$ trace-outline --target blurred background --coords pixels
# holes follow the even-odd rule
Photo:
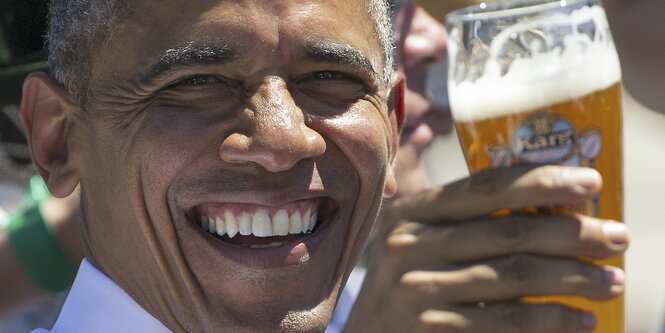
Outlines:
[[[47,0],[0,0],[0,249],[1,253],[11,252],[3,229],[7,226],[9,212],[15,211],[23,201],[28,181],[35,174],[31,164],[29,151],[24,137],[18,114],[23,80],[28,73],[39,70],[43,71],[48,70],[42,37],[46,29]],[[0,333],[11,333],[28,332],[37,327],[51,327],[64,300],[64,293],[52,295],[44,294],[28,304],[18,305],[18,307],[0,312]],[[16,284],[6,278],[9,274],[7,262],[0,262],[0,286],[3,290],[0,295],[10,295]],[[1,260],[7,261],[5,256],[0,255]]]

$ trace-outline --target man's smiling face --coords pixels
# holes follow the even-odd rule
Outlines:
[[[188,2],[176,1],[141,1],[114,31],[110,40],[95,56],[92,69],[90,106],[71,129],[80,178],[85,220],[83,231],[89,259],[122,287],[145,308],[173,330],[199,331],[231,331],[320,330],[325,327],[339,290],[363,246],[383,196],[394,193],[394,182],[390,165],[396,140],[394,116],[387,106],[389,92],[382,76],[382,51],[364,1],[209,1]]]

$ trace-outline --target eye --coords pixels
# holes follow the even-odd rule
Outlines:
[[[238,94],[242,89],[241,84],[231,79],[216,75],[200,74],[199,74],[186,77],[168,86],[164,89],[165,91],[178,92],[196,93],[196,96],[200,96],[200,94],[218,94],[222,93],[227,94]]]
[[[349,78],[345,75],[341,73],[332,71],[322,71],[312,74],[312,78],[318,80],[335,80],[345,79]]]
[[[203,74],[196,74],[184,78],[168,86],[167,89],[172,90],[184,89],[187,90],[205,90],[212,89],[216,90],[223,89],[229,89],[236,90],[241,87],[239,83],[231,79],[222,76]]]
[[[158,94],[159,98],[167,99],[172,103],[179,101],[187,101],[190,105],[194,105],[194,100],[198,103],[204,103],[213,102],[217,105],[221,99],[226,103],[230,103],[238,100],[243,93],[243,89],[241,83],[220,75],[202,74],[197,74],[186,76],[179,79],[161,89]]]
[[[299,92],[314,99],[327,104],[347,104],[364,95],[365,94],[366,86],[363,81],[353,76],[343,72],[337,71],[319,71],[308,74],[296,82]]]
[[[189,86],[197,86],[209,84],[213,84],[224,83],[220,78],[210,75],[196,75],[185,78],[174,85]]]

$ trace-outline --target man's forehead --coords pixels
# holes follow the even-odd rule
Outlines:
[[[134,0],[131,7],[135,9],[136,18],[148,18],[157,14],[168,12],[180,16],[190,12],[197,12],[202,14],[204,20],[206,13],[211,13],[218,9],[226,12],[230,15],[244,14],[248,11],[256,11],[261,10],[274,16],[287,15],[294,15],[294,10],[302,13],[309,12],[324,11],[343,12],[347,15],[358,17],[368,18],[367,11],[356,11],[360,8],[368,9],[368,4],[374,0],[337,0],[333,1],[327,0],[200,0],[188,2],[184,7],[182,0]],[[379,0],[391,2],[395,0]],[[131,1],[129,0],[116,0],[119,1]]]
[[[181,3],[168,0],[158,7],[154,1],[146,1],[142,10],[137,10],[125,25],[125,33],[115,34],[116,38],[112,51],[105,54],[101,62],[113,67],[102,68],[103,73],[116,72],[116,67],[126,67],[132,77],[138,77],[140,81],[156,77],[173,68],[195,65],[222,64],[234,61],[248,63],[275,61],[280,55],[286,58],[333,62],[354,67],[377,77],[382,65],[381,49],[378,45],[370,17],[365,10],[360,11],[349,8],[349,4],[366,7],[366,0],[348,0],[328,1],[320,0],[298,1],[283,1],[249,0],[239,1],[217,0],[204,0],[206,7],[199,2],[183,9]],[[127,55],[121,62],[113,53],[122,48]],[[279,3],[275,12],[268,2]]]
[[[200,4],[183,7],[180,1],[167,0],[163,1],[143,1],[148,6],[134,12],[130,26],[138,27],[139,33],[131,39],[139,38],[168,41],[172,47],[181,46],[188,43],[199,41],[215,44],[214,40],[224,43],[239,35],[241,38],[254,37],[260,38],[262,43],[273,43],[279,40],[288,40],[288,37],[296,37],[300,40],[307,39],[313,40],[317,39],[366,40],[374,35],[373,23],[366,10],[358,11],[358,5],[366,9],[366,0],[338,0],[334,1],[316,0],[297,1],[269,0],[204,0],[205,5]],[[249,48],[253,46],[237,44],[234,48]],[[246,45],[253,42],[246,39]],[[306,32],[301,35],[296,32]]]

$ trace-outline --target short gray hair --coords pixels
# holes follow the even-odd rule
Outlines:
[[[388,1],[384,0],[368,0],[368,10],[375,29],[375,33],[378,34],[378,40],[383,51],[383,58],[384,62],[383,69],[383,78],[385,84],[389,84],[392,78],[395,66],[394,61],[394,40],[392,26],[392,18],[393,14],[392,9]]]
[[[66,87],[82,108],[88,107],[92,93],[89,86],[93,55],[111,38],[114,29],[129,13],[129,9],[134,0],[51,0],[49,12],[49,29],[46,37],[48,52],[48,58],[52,74],[55,79]],[[385,0],[368,0],[368,12],[374,26],[378,41],[383,50],[384,65],[382,74],[386,84],[390,81],[394,69],[393,60],[393,43],[389,3]]]
[[[64,85],[82,107],[86,106],[91,93],[89,89],[89,76],[92,68],[92,59],[98,49],[110,39],[112,30],[119,21],[123,18],[131,0],[51,0],[49,8],[49,23],[46,38],[49,64],[51,68],[51,73],[56,80]]]

